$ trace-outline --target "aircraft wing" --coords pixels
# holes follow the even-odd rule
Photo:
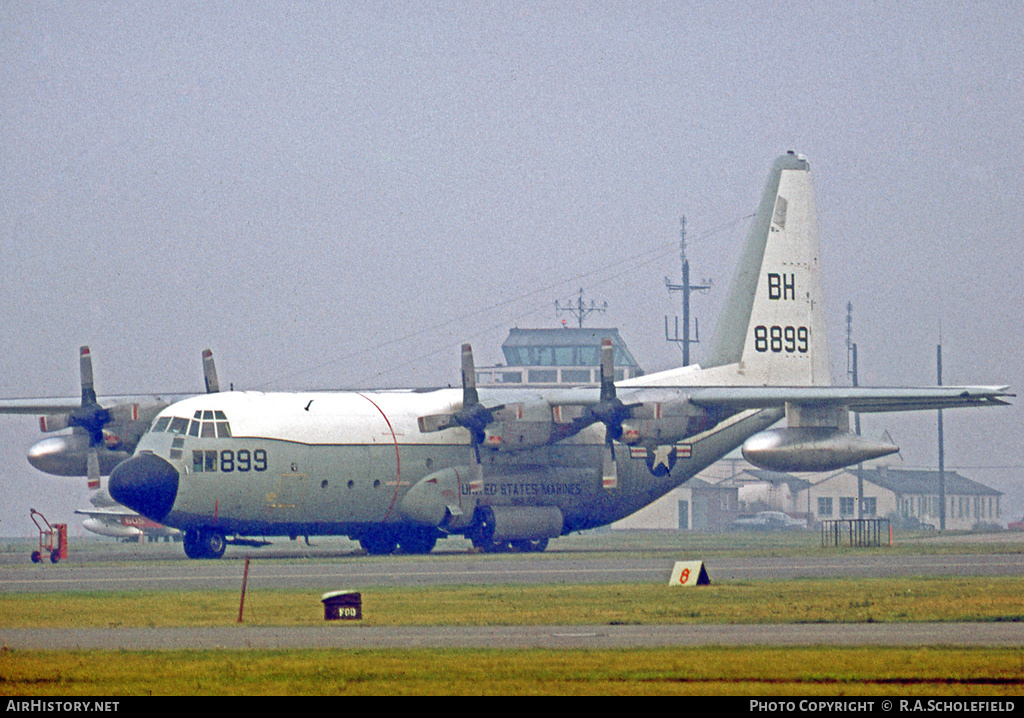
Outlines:
[[[120,509],[112,508],[104,509],[77,509],[73,512],[76,514],[85,515],[94,518],[106,518],[139,517],[138,513],[125,508]]]
[[[59,397],[47,398],[33,397],[31,398],[0,398],[0,414],[46,414],[69,413],[82,407],[81,397]],[[164,407],[175,401],[194,395],[186,393],[166,393],[160,394],[110,395],[97,397],[100,405],[112,405],[133,403],[141,406],[158,405]]]
[[[807,405],[822,404],[843,405],[854,411],[863,413],[912,411],[1000,405],[1009,405],[1008,399],[1016,395],[1008,393],[1007,386],[965,386],[900,388],[850,387],[733,387],[686,387],[679,390],[687,395],[691,403],[708,408],[726,406],[740,409],[782,406],[787,403]]]
[[[81,397],[65,398],[35,398],[13,399],[0,399],[0,414],[41,414],[68,413],[81,407]]]
[[[757,408],[780,407],[787,403],[844,405],[857,412],[897,412],[983,406],[1009,405],[1008,399],[1017,396],[1008,392],[1009,386],[857,387],[833,387],[813,386],[801,387],[763,386],[647,386],[634,384],[620,390],[619,396],[625,404],[683,399],[704,408],[732,408],[738,410]],[[591,387],[582,387],[551,393],[546,397],[551,405],[589,405],[599,402],[598,389]]]

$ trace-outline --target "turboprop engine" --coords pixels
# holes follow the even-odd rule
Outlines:
[[[762,431],[748,438],[742,446],[742,454],[745,460],[759,468],[782,472],[811,472],[830,471],[897,452],[899,447],[891,443],[871,440],[834,427],[788,427]]]
[[[38,470],[52,475],[63,476],[90,476],[90,453],[96,457],[97,476],[108,475],[116,465],[127,459],[132,454],[122,449],[109,449],[105,443],[98,446],[92,446],[89,435],[82,433],[51,437],[39,441],[30,448],[28,455],[28,462]]]
[[[648,401],[640,395],[640,402],[630,405],[629,418],[622,421],[622,429],[621,442],[628,444],[634,444],[646,442],[657,443],[667,436],[689,436],[698,432],[708,424],[708,417],[706,411],[684,399],[665,401]]]

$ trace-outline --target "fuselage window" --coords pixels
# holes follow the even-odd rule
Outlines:
[[[184,438],[178,436],[172,440],[172,447],[169,454],[169,458],[172,460],[182,460],[182,455],[184,443]]]
[[[207,472],[207,473],[217,471],[217,462],[218,454],[216,450],[193,450],[193,472],[198,473]]]

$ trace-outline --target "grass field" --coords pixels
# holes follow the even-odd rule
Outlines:
[[[508,585],[378,588],[363,591],[363,625],[380,626],[419,625],[544,625],[724,623],[971,621],[1024,621],[1024,577],[990,577],[980,578],[824,579],[728,582],[692,589],[673,588],[660,584]],[[0,623],[9,628],[67,627],[141,627],[233,625],[237,622],[240,594],[236,591],[136,591],[63,594],[0,594]],[[307,626],[323,624],[323,612],[318,593],[305,590],[256,590],[247,592],[242,622],[250,626]]]
[[[1020,696],[1024,678],[1024,659],[1019,651],[995,649],[958,650],[939,648],[874,649],[866,648],[704,648],[632,650],[359,650],[110,652],[0,652],[0,695],[396,695],[749,695],[762,696],[837,695]]]
[[[0,650],[0,695],[71,695],[484,694],[584,694],[835,695],[840,694],[1019,695],[1024,685],[1024,652],[1015,649],[743,648],[712,647],[640,650],[366,650],[66,652]],[[364,625],[618,624],[918,621],[1024,621],[1024,578],[975,579],[853,579],[723,583],[693,590],[631,584],[560,586],[469,586],[374,589],[363,594]],[[0,615],[6,627],[237,626],[238,593],[227,591],[74,594],[0,595]],[[318,596],[305,591],[252,591],[247,597],[243,626],[310,626],[324,623]]]
[[[256,695],[383,694],[450,695],[497,694],[588,695],[653,694],[788,696],[819,695],[1021,695],[1024,690],[1024,650],[994,648],[856,648],[823,646],[807,648],[712,647],[638,650],[531,650],[433,649],[393,650],[27,651],[0,648],[0,695]],[[918,577],[893,579],[812,579],[718,582],[696,589],[671,588],[662,584],[453,586],[413,588],[374,588],[363,590],[363,625],[511,625],[714,624],[799,622],[1024,621],[1024,577]],[[319,594],[304,590],[252,590],[247,594],[243,625],[238,625],[238,591],[98,592],[67,594],[0,594],[0,625],[8,628],[210,626],[323,626]],[[773,541],[743,537],[740,549],[733,540],[699,546],[702,556],[717,551],[764,555],[814,551],[810,536]],[[953,547],[926,541],[923,547],[897,547],[897,552],[1020,552],[1019,545]],[[674,550],[652,537],[638,548],[636,539],[604,550],[644,554]]]

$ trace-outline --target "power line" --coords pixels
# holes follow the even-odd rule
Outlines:
[[[329,358],[311,366],[280,375],[253,386],[254,389],[264,389],[269,386],[310,374],[372,352],[409,341],[427,334],[437,332],[452,325],[464,323],[471,318],[511,305],[529,300],[542,295],[548,295],[562,287],[576,285],[583,279],[611,271],[607,276],[587,284],[591,286],[599,286],[635,272],[642,267],[662,260],[678,250],[678,244],[665,244],[624,258],[606,263],[570,278],[564,279],[472,311],[468,311],[454,317],[378,343]],[[422,353],[408,361],[374,372],[378,377],[444,351],[449,345]],[[700,240],[730,229],[736,225],[753,217],[753,213],[735,219],[708,230],[699,236]],[[531,314],[537,309],[532,309],[519,316]],[[461,344],[467,337],[463,336],[457,343]]]

